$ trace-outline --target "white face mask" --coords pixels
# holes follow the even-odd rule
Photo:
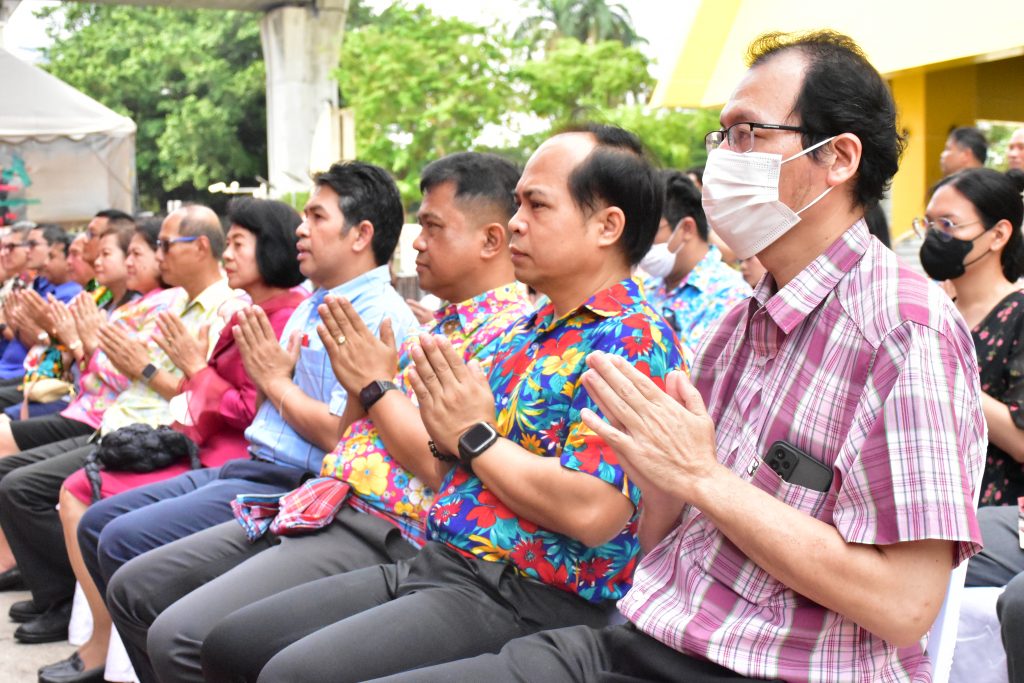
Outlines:
[[[660,243],[653,244],[650,249],[640,262],[639,267],[654,278],[664,279],[670,274],[675,265],[677,251],[670,250],[668,246],[670,240]]]
[[[784,160],[780,154],[748,152],[742,153],[721,149],[710,151],[703,178],[702,204],[710,226],[735,253],[738,259],[745,259],[755,255],[778,239],[800,221],[799,215],[823,198],[833,187],[828,188],[803,208],[795,212],[779,200],[779,177],[782,164],[804,155],[834,139],[830,137]]]

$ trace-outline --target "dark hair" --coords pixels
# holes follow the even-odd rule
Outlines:
[[[970,151],[979,164],[984,164],[986,160],[987,156],[988,143],[982,132],[978,129],[974,127],[959,127],[952,130],[949,135],[957,145]]]
[[[505,218],[505,224],[516,212],[514,192],[520,176],[520,169],[513,163],[497,155],[473,152],[461,152],[446,156],[427,165],[421,173],[420,190],[423,194],[446,182],[453,182],[455,186],[455,198],[461,200],[483,200],[498,209]]]
[[[56,224],[38,224],[35,229],[42,231],[42,237],[49,247],[55,244],[59,244],[63,245],[63,252],[66,254],[71,241],[71,237],[64,228]]]
[[[344,217],[346,231],[364,220],[370,222],[374,229],[372,247],[375,260],[378,266],[388,263],[398,242],[404,220],[404,213],[399,192],[395,182],[385,170],[377,166],[356,161],[335,163],[326,171],[312,176],[316,186],[327,186],[338,195],[339,207]]]
[[[684,174],[688,176],[692,175],[697,177],[698,181],[703,184],[703,177],[705,166],[703,165],[699,165],[690,167],[684,170]]]
[[[220,259],[226,246],[225,232],[220,222],[208,207],[193,204],[183,207],[184,214],[179,222],[179,234],[185,236],[197,235],[206,237],[210,245],[211,253],[214,259]]]
[[[153,251],[156,251],[159,234],[162,224],[166,217],[162,215],[156,215],[147,218],[143,218],[136,222],[134,233],[142,237]]]
[[[94,217],[97,218],[105,218],[109,221],[120,220],[128,220],[134,222],[132,216],[125,212],[111,208],[97,212]]]
[[[887,247],[891,247],[890,233],[888,221],[884,211],[880,204],[876,204],[866,211],[864,217],[870,234],[874,236]]]
[[[668,169],[660,172],[660,176],[664,185],[664,203],[662,211],[662,216],[669,224],[674,229],[683,218],[692,217],[696,224],[698,236],[706,242],[708,238],[708,226],[701,200],[701,193],[691,179],[684,173],[676,170]]]
[[[229,223],[237,225],[252,233],[256,240],[255,256],[258,269],[263,281],[272,287],[291,288],[301,283],[304,278],[298,267],[296,229],[301,222],[301,218],[292,207],[280,201],[237,196],[228,203],[227,212]]]
[[[805,148],[835,135],[850,132],[859,138],[862,148],[853,196],[855,204],[866,209],[877,203],[887,189],[898,167],[905,143],[896,126],[896,108],[891,94],[885,82],[854,41],[848,36],[829,30],[800,33],[771,32],[760,36],[748,47],[747,64],[751,67],[757,66],[776,54],[789,50],[797,50],[808,60],[803,83],[793,109],[804,130],[802,142]],[[820,147],[809,154],[819,160],[824,151]]]
[[[596,138],[597,146],[571,173],[568,179],[568,187],[575,204],[581,209],[593,211],[601,204],[619,207],[625,216],[625,228],[619,244],[630,265],[638,263],[651,247],[660,222],[664,193],[656,172],[650,163],[638,137],[629,131],[610,125],[587,123],[559,130],[559,133],[589,133]]]
[[[948,185],[954,188],[974,206],[986,231],[1005,218],[1011,225],[1011,234],[1001,254],[1001,263],[1004,276],[1011,282],[1017,281],[1024,273],[1024,244],[1021,233],[1024,210],[1021,193],[1024,186],[1020,179],[988,168],[973,168],[960,171],[940,180],[932,189],[932,194],[940,188]]]
[[[124,254],[127,254],[131,239],[136,230],[136,224],[134,219],[128,217],[127,219],[123,218],[108,219],[107,228],[100,234],[100,238],[110,235],[115,235],[117,238],[118,246]]]

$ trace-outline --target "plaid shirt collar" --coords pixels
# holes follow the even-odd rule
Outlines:
[[[776,283],[770,273],[763,278],[754,292],[750,305],[765,308],[767,313],[784,333],[788,334],[812,313],[835,288],[840,281],[862,258],[870,243],[870,236],[863,218],[852,225],[821,254],[780,290],[775,291]]]

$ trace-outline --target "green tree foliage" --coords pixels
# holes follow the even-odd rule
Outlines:
[[[534,0],[524,6],[531,15],[516,28],[515,38],[525,40],[535,46],[550,50],[563,38],[571,38],[584,43],[596,43],[604,41],[617,41],[626,46],[646,42],[636,34],[629,11],[619,3],[609,3],[605,0]]]
[[[719,112],[714,110],[655,109],[639,106],[624,106],[608,111],[604,117],[604,121],[631,130],[640,137],[654,158],[661,166],[682,170],[695,165],[703,165],[707,158],[704,142],[705,135],[710,131],[719,129]]]
[[[439,18],[421,6],[411,10],[396,4],[383,12],[375,21],[345,34],[340,65],[336,73],[345,103],[355,108],[358,158],[391,170],[407,203],[418,196],[419,172],[426,163],[448,153],[474,149],[474,143],[488,124],[502,124],[508,112],[515,110],[516,95],[512,84],[510,60],[513,47],[502,35],[459,20]]]
[[[617,42],[582,43],[573,38],[564,38],[554,48],[546,53],[543,59],[526,61],[518,70],[517,75],[529,91],[527,106],[532,113],[551,121],[554,127],[578,120],[591,118],[596,114],[630,102],[645,99],[655,83],[648,70],[649,60],[636,47],[626,47]]]
[[[219,180],[250,180],[257,174],[266,175],[265,78],[257,14],[244,12],[194,11],[150,7],[108,6],[72,3],[43,11],[53,43],[45,52],[50,72],[111,108],[132,118],[137,124],[137,173],[141,197],[146,208],[158,208],[167,197],[195,197],[197,189]]]

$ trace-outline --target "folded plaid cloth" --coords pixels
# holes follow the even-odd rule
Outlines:
[[[240,494],[230,503],[236,520],[242,525],[250,542],[254,542],[268,532],[278,535],[296,535],[324,527],[331,523],[345,500],[350,489],[348,484],[329,477],[310,479],[293,491],[283,494]]]

